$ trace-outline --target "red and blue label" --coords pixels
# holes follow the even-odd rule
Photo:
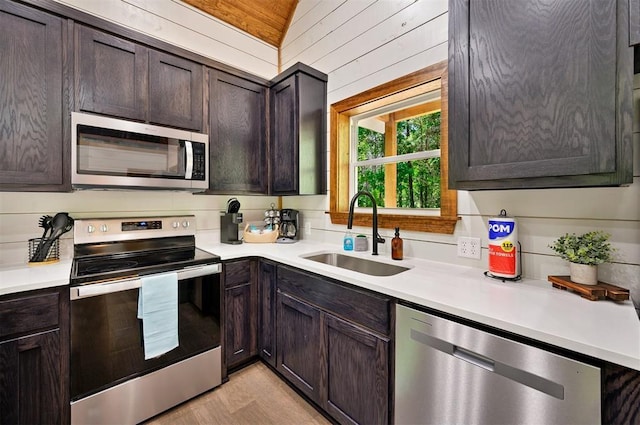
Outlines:
[[[509,222],[493,220],[489,220],[489,268],[490,272],[515,277],[517,274],[517,242],[515,239],[515,222]]]

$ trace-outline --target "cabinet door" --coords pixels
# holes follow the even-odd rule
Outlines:
[[[258,344],[260,357],[272,366],[276,368],[276,304],[276,264],[265,261],[260,261],[260,267],[258,284],[259,302],[259,342]]]
[[[320,312],[317,308],[278,291],[277,296],[277,349],[276,353],[277,361],[277,370],[302,392],[314,401],[319,402],[320,398],[319,381],[320,366],[323,361],[320,356],[320,342],[319,338],[320,324]]]
[[[227,322],[225,347],[226,363],[228,368],[232,368],[249,359],[257,353],[257,325],[256,296],[255,285],[249,283],[244,285],[234,287],[226,290],[226,316]]]
[[[327,376],[321,381],[326,384],[322,396],[322,405],[329,414],[339,422],[345,424],[359,423],[364,424],[385,424],[389,422],[389,345],[388,340],[383,339],[362,328],[328,314],[322,314],[322,350],[327,352],[321,354],[320,358],[327,358],[327,366],[323,371]]]
[[[0,423],[7,424],[17,423],[26,424],[57,424],[62,423],[62,416],[60,412],[62,401],[61,382],[66,379],[60,372],[60,348],[59,331],[56,330],[8,341],[0,344]]]
[[[629,26],[630,32],[629,37],[630,45],[640,45],[640,0],[629,0]]]
[[[69,123],[68,105],[64,103],[63,92],[67,89],[63,79],[66,74],[64,69],[63,21],[59,18],[10,1],[0,0],[0,110],[0,190],[41,190],[62,191],[70,189],[68,158],[69,150],[66,146],[63,125]]]
[[[194,62],[154,50],[149,50],[149,121],[153,123],[183,128],[198,131],[202,131],[203,109],[203,66]]]
[[[257,286],[255,268],[257,263],[252,260],[239,260],[224,263],[223,286],[225,290],[225,314],[225,337],[223,343],[225,358],[226,368],[232,368],[244,362],[257,354],[257,334],[258,312]]]
[[[135,43],[89,28],[77,25],[76,30],[76,55],[77,89],[76,93],[77,107],[80,111],[87,111],[141,121],[146,121],[148,80],[148,49]]]
[[[297,89],[297,76],[293,75],[272,87],[271,92],[271,150],[270,154],[271,166],[271,194],[297,194],[299,185],[298,178],[298,156],[299,118],[297,102],[298,98]]]
[[[210,191],[218,193],[247,192],[266,193],[268,181],[266,162],[266,90],[264,86],[215,70],[209,70],[210,165]]]
[[[449,122],[450,186],[457,189],[484,189],[608,185],[632,182],[631,128],[632,120],[631,86],[633,51],[628,46],[628,0],[604,2],[598,0],[530,1],[497,2],[490,0],[451,0],[450,5]]]

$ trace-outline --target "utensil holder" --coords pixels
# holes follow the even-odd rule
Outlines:
[[[35,262],[29,261],[30,264],[39,264],[50,263],[59,261],[59,239],[53,240],[53,242],[46,256],[43,261],[39,261]],[[33,238],[28,241],[28,255],[29,260],[34,256],[41,241],[43,245],[50,238]]]

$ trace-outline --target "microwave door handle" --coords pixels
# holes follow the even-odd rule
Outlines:
[[[192,180],[193,168],[193,158],[194,160],[192,142],[190,141],[184,141],[185,147],[186,164],[185,169],[185,180]]]

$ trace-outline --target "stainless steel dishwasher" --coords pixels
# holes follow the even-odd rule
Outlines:
[[[600,369],[556,354],[401,305],[397,305],[396,314],[395,424],[600,424],[601,418]]]

